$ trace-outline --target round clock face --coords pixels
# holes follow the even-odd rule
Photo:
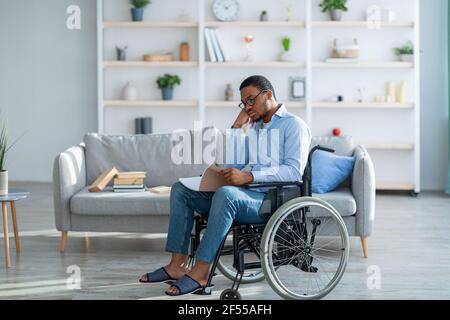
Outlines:
[[[239,4],[237,0],[215,0],[213,4],[213,12],[215,16],[218,20],[225,21],[232,21],[236,19],[238,15],[239,11]]]

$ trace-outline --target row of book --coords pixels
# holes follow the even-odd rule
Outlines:
[[[211,62],[224,62],[229,60],[225,52],[223,43],[221,37],[217,28],[205,28],[204,30],[207,49],[209,56]]]

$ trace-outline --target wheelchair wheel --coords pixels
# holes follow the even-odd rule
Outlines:
[[[221,253],[220,259],[219,259],[217,267],[222,274],[227,278],[233,281],[235,279],[237,271],[233,266],[233,258],[232,235],[230,234],[227,238],[224,248]],[[256,263],[260,264],[260,238],[256,238],[249,243],[242,241],[239,245],[239,247],[245,250],[244,259],[246,263]],[[252,268],[244,271],[244,273],[240,282],[244,284],[254,283],[262,281],[265,277],[262,268]],[[254,249],[257,252],[253,252]]]
[[[345,271],[349,255],[349,239],[346,227],[342,218],[335,208],[325,201],[312,197],[299,197],[284,204],[273,214],[265,228],[261,243],[261,250],[262,268],[269,284],[276,293],[285,299],[319,299],[327,295],[339,282]]]

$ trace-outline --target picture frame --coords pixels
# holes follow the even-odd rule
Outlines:
[[[289,80],[289,95],[291,100],[304,100],[306,97],[306,79],[303,77],[290,77]]]

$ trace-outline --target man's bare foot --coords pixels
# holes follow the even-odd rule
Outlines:
[[[208,279],[207,275],[206,277],[203,273],[196,272],[195,269],[194,269],[187,273],[187,275],[198,282],[201,286],[205,286],[207,283]],[[166,291],[167,294],[172,295],[178,295],[179,293],[179,289],[173,286],[170,286]]]
[[[173,266],[169,264],[164,267],[165,270],[171,278],[175,279],[179,279],[180,278],[189,272],[189,268],[187,267]],[[147,276],[147,274],[145,274],[141,277],[140,281],[142,282],[146,282],[148,281]]]

